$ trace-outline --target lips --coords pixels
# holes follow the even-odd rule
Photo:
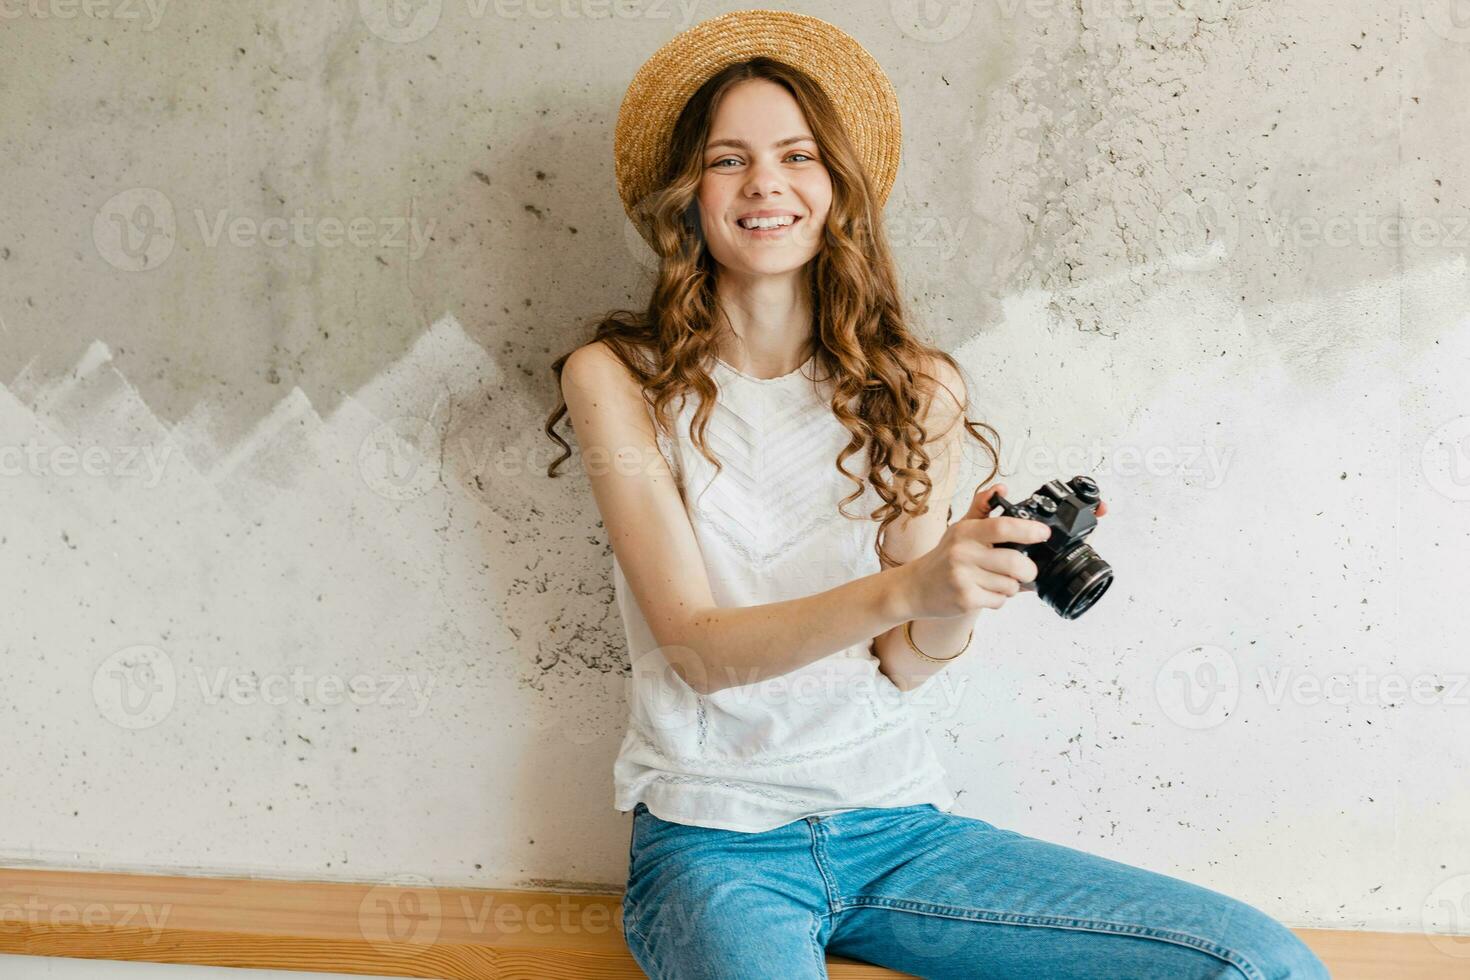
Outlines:
[[[735,223],[737,227],[746,234],[761,237],[770,237],[792,230],[803,219],[799,216],[794,216],[790,224],[776,226],[768,228],[747,228],[737,219]]]

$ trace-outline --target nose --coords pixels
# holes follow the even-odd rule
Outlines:
[[[767,196],[774,192],[779,192],[784,186],[784,178],[777,165],[768,161],[756,161],[750,167],[747,173],[747,179],[745,190],[746,195],[755,194]]]

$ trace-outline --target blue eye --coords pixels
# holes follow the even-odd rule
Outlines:
[[[793,157],[800,157],[806,160],[811,160],[815,159],[812,155],[808,154],[803,151],[795,151],[786,158],[789,160]],[[731,161],[739,163],[738,158],[730,157],[726,157],[715,161],[711,164],[711,168],[720,168],[720,164]]]

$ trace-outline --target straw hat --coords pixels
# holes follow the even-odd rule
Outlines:
[[[894,182],[900,159],[901,125],[896,93],[879,64],[855,39],[828,22],[809,16],[780,10],[754,9],[731,12],[704,21],[678,34],[656,51],[634,75],[622,102],[613,138],[617,187],[626,213],[651,246],[651,231],[634,211],[638,203],[658,188],[676,119],[687,101],[704,82],[730,64],[763,54],[798,68],[814,78],[832,102],[877,193],[877,206],[883,207]]]

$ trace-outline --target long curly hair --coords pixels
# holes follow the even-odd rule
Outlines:
[[[805,116],[832,179],[833,197],[823,232],[823,247],[807,265],[814,330],[808,344],[821,375],[832,379],[831,410],[852,435],[833,463],[857,488],[837,505],[842,516],[881,522],[874,546],[882,568],[903,564],[884,549],[885,530],[903,514],[925,514],[933,487],[923,417],[941,382],[923,369],[932,358],[945,361],[963,378],[960,367],[949,354],[914,337],[906,325],[895,266],[873,189],[837,113],[823,89],[801,70],[765,56],[731,65],[709,79],[687,102],[675,124],[661,188],[640,203],[660,263],[646,311],[614,310],[599,320],[588,343],[604,342],[639,381],[660,431],[671,432],[668,404],[688,391],[700,396],[690,425],[692,442],[719,473],[722,465],[705,444],[704,432],[718,390],[711,377],[723,315],[714,290],[718,268],[703,241],[697,197],[703,170],[703,150],[720,97],[735,85],[755,78],[776,82],[792,94]],[[866,448],[869,466],[865,477],[883,503],[869,515],[849,515],[844,506],[864,494],[864,479],[849,472],[843,462]],[[991,457],[990,480],[999,469],[999,436],[991,426],[968,419],[968,393],[958,418]],[[546,435],[563,447],[563,454],[548,464],[548,477],[571,455],[571,447],[553,428],[568,410],[563,398],[545,424]],[[551,363],[558,391],[569,351]]]

